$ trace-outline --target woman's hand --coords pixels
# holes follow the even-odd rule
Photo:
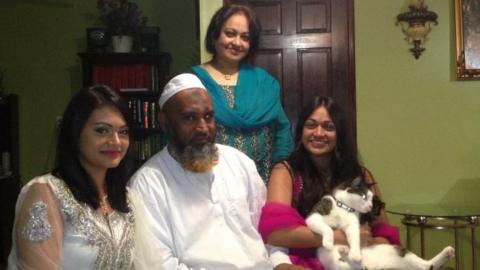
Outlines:
[[[360,225],[360,242],[361,246],[369,246],[373,244],[373,238],[371,232],[371,228],[369,224],[362,224],[364,225]]]
[[[348,241],[346,236],[344,232],[345,231],[343,231],[339,229],[335,229],[334,232],[334,244],[337,245],[347,245],[348,247]]]
[[[376,241],[376,238],[373,238],[371,233],[371,229],[369,225],[365,224],[360,226],[360,242],[361,246],[368,246],[374,244],[381,243]],[[342,230],[338,229],[334,230],[334,241],[335,245],[345,245],[349,246],[348,240],[345,234]]]
[[[378,244],[390,244],[390,243],[387,238],[381,237],[373,237],[371,231],[371,227],[369,224],[365,224],[360,226],[360,236],[361,246],[368,246]]]

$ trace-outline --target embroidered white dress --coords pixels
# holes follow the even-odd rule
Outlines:
[[[49,174],[32,179],[22,190],[17,201],[15,224],[12,251],[10,255],[8,269],[134,269],[133,263],[134,257],[134,217],[132,212],[124,213],[114,211],[107,217],[84,204],[77,202],[64,182]]]

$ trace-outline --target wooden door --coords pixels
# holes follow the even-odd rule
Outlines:
[[[262,28],[259,52],[254,60],[254,64],[264,67],[280,81],[282,89],[282,100],[286,113],[294,126],[302,107],[315,96],[322,95],[330,95],[346,109],[354,139],[356,134],[354,49],[354,29],[353,0],[248,0],[252,7],[256,12],[260,20]]]

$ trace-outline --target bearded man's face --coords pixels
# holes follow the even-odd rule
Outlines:
[[[213,106],[210,98],[205,90],[197,89],[193,88],[179,92],[167,102],[164,108],[162,125],[171,138],[171,142],[170,147],[174,155],[185,169],[196,172],[203,172],[211,169],[214,165],[218,163],[218,151],[215,145],[215,137],[216,127],[214,117]]]

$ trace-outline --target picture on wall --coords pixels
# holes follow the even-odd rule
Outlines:
[[[458,79],[480,79],[480,0],[455,0],[455,13],[456,35],[456,73]]]

